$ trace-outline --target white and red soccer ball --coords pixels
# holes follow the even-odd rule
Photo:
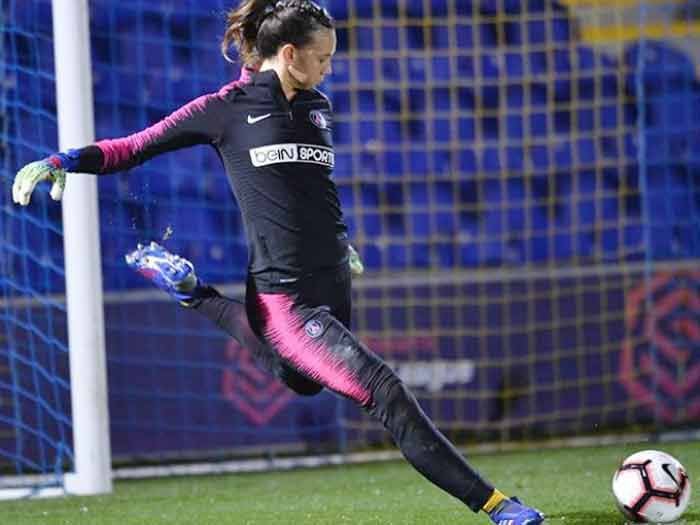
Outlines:
[[[691,486],[690,480],[683,466],[674,457],[661,451],[645,450],[636,453],[625,459],[615,473],[612,482],[612,488],[619,508],[628,520],[635,523],[670,523],[679,519],[686,509],[690,500]]]

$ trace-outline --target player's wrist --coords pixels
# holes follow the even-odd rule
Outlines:
[[[57,152],[45,159],[48,164],[54,168],[61,169],[70,172],[77,170],[80,158],[80,150],[75,149],[71,149],[65,152]]]

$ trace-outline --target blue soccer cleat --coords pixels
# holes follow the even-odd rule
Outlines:
[[[199,282],[191,262],[177,255],[171,253],[154,241],[146,246],[139,244],[136,249],[125,256],[125,260],[130,267],[152,282],[158,287],[185,305],[198,296]]]
[[[504,501],[495,508],[489,515],[493,523],[497,525],[538,525],[544,522],[544,515],[536,509],[523,505],[518,498],[513,497]]]

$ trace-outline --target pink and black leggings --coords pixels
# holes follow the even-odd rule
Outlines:
[[[474,470],[460,453],[440,432],[422,410],[413,395],[394,372],[376,355],[364,346],[349,330],[351,303],[349,270],[344,269],[310,276],[273,293],[257,291],[254,280],[249,280],[245,308],[242,303],[223,297],[213,290],[192,306],[238,340],[293,390],[304,395],[312,395],[325,388],[352,400],[383,423],[408,461],[429,480],[476,511],[480,510],[492,493],[493,487]]]

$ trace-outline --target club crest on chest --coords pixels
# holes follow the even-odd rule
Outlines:
[[[327,119],[321,110],[313,110],[309,112],[309,120],[317,127],[321,129],[328,129],[328,123]]]

